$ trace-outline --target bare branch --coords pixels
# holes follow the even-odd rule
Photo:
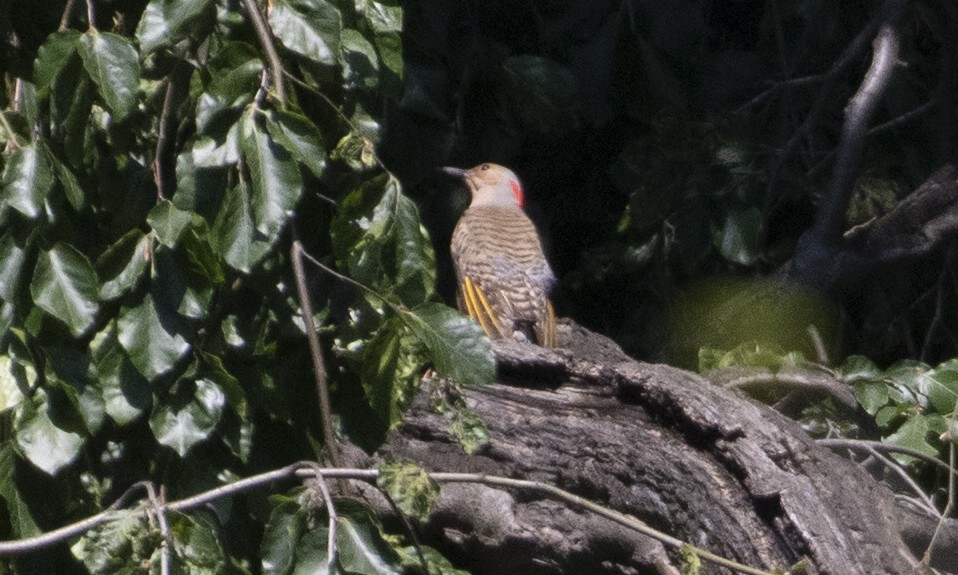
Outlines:
[[[311,353],[311,357],[314,369],[323,435],[330,461],[334,467],[338,467],[342,464],[336,437],[332,423],[332,411],[328,385],[328,379],[317,329],[313,320],[314,314],[308,290],[306,284],[303,266],[303,257],[304,251],[299,240],[295,239],[292,244],[290,253],[304,326]]]

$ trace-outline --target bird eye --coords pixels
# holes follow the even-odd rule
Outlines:
[[[485,171],[489,169],[489,164],[482,164],[480,168],[483,171]]]

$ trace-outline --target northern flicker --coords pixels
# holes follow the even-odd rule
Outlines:
[[[549,294],[555,282],[555,277],[544,255],[536,228],[523,210],[524,198],[520,182],[512,171],[496,164],[485,163],[468,170],[444,167],[443,172],[463,179],[471,193],[471,203],[458,222],[452,237],[451,251],[458,282],[457,304],[460,310],[477,321],[489,337],[496,339],[512,338],[529,341],[548,348],[556,346],[556,321]]]

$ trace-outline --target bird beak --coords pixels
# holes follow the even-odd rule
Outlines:
[[[461,179],[465,179],[467,174],[465,170],[459,168],[451,167],[443,167],[439,169],[441,172],[454,177]]]

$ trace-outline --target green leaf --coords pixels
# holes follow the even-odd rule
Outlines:
[[[43,390],[37,390],[36,396],[42,404],[37,407],[26,406],[18,413],[14,423],[17,444],[27,459],[37,467],[51,476],[74,461],[78,457],[85,440],[79,434],[59,428],[51,419],[49,412],[49,403]]]
[[[377,485],[391,497],[404,514],[420,521],[426,521],[439,494],[439,485],[430,478],[424,469],[413,464],[391,463],[380,467]]]
[[[24,400],[24,396],[18,384],[17,379],[13,374],[14,360],[10,357],[6,355],[0,355],[0,413],[17,406]]]
[[[365,575],[375,575],[398,574],[398,558],[395,553],[382,537],[377,526],[367,518],[341,515],[338,524],[336,532],[336,541],[339,563],[347,572]],[[306,537],[302,540],[305,544]]]
[[[182,232],[192,222],[193,214],[179,209],[170,200],[163,200],[151,209],[147,217],[147,223],[151,226],[160,242],[171,248],[176,245]]]
[[[218,575],[227,571],[224,566],[228,564],[222,547],[212,526],[206,521],[199,517],[188,516],[172,511],[169,515],[170,530],[172,535],[174,555],[174,562],[182,568],[182,573],[205,575]],[[155,565],[159,563],[160,559],[159,555],[161,551],[158,545],[154,545],[150,563]]]
[[[286,111],[276,110],[269,113],[266,125],[268,131],[275,141],[284,148],[299,162],[305,166],[319,179],[324,175],[327,157],[325,145],[322,135],[317,127],[303,115]]]
[[[915,450],[933,457],[938,455],[938,450],[931,445],[927,440],[929,429],[928,423],[925,417],[921,415],[913,415],[902,424],[897,431],[883,440],[883,442]],[[896,460],[904,464],[915,461],[914,457],[896,453],[892,455]]]
[[[259,87],[264,66],[257,50],[248,44],[239,42],[226,42],[211,63],[211,68],[216,72],[211,81],[206,92],[200,95],[196,105],[196,120],[198,132],[205,135],[213,135],[220,123],[215,121],[224,118],[232,122],[234,118],[223,114],[226,110],[236,110],[250,103]]]
[[[69,548],[76,559],[83,564],[91,574],[107,574],[132,573],[132,570],[124,572],[124,567],[139,565],[148,558],[136,552],[151,548],[145,542],[150,533],[145,515],[135,510],[119,510],[110,512],[110,519],[88,531]]]
[[[254,226],[251,213],[250,194],[246,185],[242,181],[227,191],[211,232],[216,250],[230,267],[248,273],[269,252],[272,245],[276,240],[275,236],[271,238],[257,231]]]
[[[12,231],[8,231],[0,239],[0,299],[11,301],[16,301],[20,277],[26,257],[26,251],[15,238]]]
[[[943,363],[927,374],[929,385],[927,392],[930,404],[938,413],[946,416],[955,412],[958,405],[958,359],[953,359]]]
[[[203,32],[213,26],[215,19],[215,3],[211,0],[152,0],[145,8],[136,31],[136,38],[143,53],[147,54],[161,47],[171,46],[190,36],[199,39],[203,36]]]
[[[99,287],[99,298],[103,301],[109,301],[117,298],[129,292],[139,281],[143,276],[150,258],[150,238],[137,228],[125,234],[104,252],[97,260],[96,267],[100,277],[109,278]]]
[[[410,310],[404,310],[400,316],[416,337],[430,352],[438,375],[468,385],[477,385],[494,382],[496,376],[495,363],[491,343],[482,330],[474,321],[461,315],[455,310],[441,304],[427,303]]]
[[[24,538],[39,534],[43,531],[38,527],[29,508],[21,495],[16,481],[17,463],[17,456],[12,440],[5,440],[0,445],[0,497],[5,501],[5,510],[13,538]]]
[[[357,8],[361,9],[366,21],[377,34],[390,33],[398,33],[402,31],[402,24],[403,12],[401,6],[389,6],[385,3],[374,0],[367,0],[357,3]]]
[[[755,207],[750,207],[746,209],[729,209],[725,216],[725,220],[721,228],[716,232],[714,243],[724,258],[728,261],[747,266],[753,264],[759,254],[759,241],[762,219],[761,212]]]
[[[160,443],[172,448],[182,457],[196,444],[209,438],[219,422],[227,399],[221,388],[211,380],[203,378],[195,381],[195,390],[191,395],[176,394],[167,400],[156,405],[150,418],[150,427],[156,440]],[[179,386],[188,387],[185,382],[180,382]]]
[[[275,0],[269,15],[269,23],[275,35],[286,48],[318,63],[331,66],[336,65],[340,47],[340,33],[342,26],[340,12],[331,4],[323,0]]]
[[[291,215],[302,193],[302,183],[299,169],[286,150],[274,142],[267,132],[263,131],[252,117],[247,117],[244,123],[246,127],[242,141],[242,151],[250,172],[253,190],[252,203],[255,229],[267,237],[274,237],[279,233]]]
[[[83,208],[85,201],[85,194],[76,177],[55,155],[49,147],[44,141],[39,141],[38,146],[39,150],[43,153],[47,162],[52,168],[63,188],[65,196],[73,209],[79,212]]]
[[[855,395],[861,405],[869,414],[874,416],[878,411],[888,403],[889,397],[888,386],[881,382],[863,381],[858,381],[853,387]]]
[[[262,563],[262,571],[264,575],[286,575],[294,565],[294,557],[296,546],[306,528],[306,524],[309,514],[299,503],[293,500],[284,500],[273,508],[264,532],[260,550],[260,555]]]
[[[376,334],[363,348],[363,361],[361,367],[361,380],[368,403],[386,427],[399,424],[402,419],[402,412],[411,401],[419,386],[420,372],[423,362],[417,354],[411,353],[403,339],[404,323],[398,318],[391,318],[384,321]]]
[[[36,304],[49,314],[63,322],[69,327],[74,336],[80,336],[92,325],[99,308],[97,297],[98,283],[96,272],[87,257],[68,244],[58,243],[50,251],[40,251],[31,285],[31,292]]]
[[[394,291],[406,306],[414,306],[428,300],[433,294],[435,279],[435,261],[430,239],[420,223],[417,209],[414,203],[402,193],[398,182],[392,178],[380,177],[368,181],[352,193],[341,203],[340,210],[332,225],[334,249],[340,261],[344,261],[352,278],[381,292]]]
[[[344,81],[346,89],[375,90],[379,84],[379,60],[374,47],[358,31],[347,28],[342,31],[342,60]]]
[[[36,59],[34,63],[34,73],[33,80],[39,90],[43,90],[49,86],[57,75],[65,68],[76,52],[81,33],[75,30],[67,30],[50,34],[38,50]]]
[[[880,381],[882,378],[882,371],[869,359],[863,356],[854,355],[847,358],[843,364],[838,370],[846,383],[853,383],[864,380],[869,381]]]
[[[176,330],[176,318],[167,310],[157,308],[151,295],[147,294],[138,306],[131,308],[125,308],[121,311],[118,321],[118,340],[139,372],[150,381],[171,370],[174,366],[189,350],[191,346]]]
[[[57,346],[42,349],[45,360],[45,373],[48,383],[59,384],[49,387],[51,405],[57,406],[56,398],[62,402],[58,408],[61,426],[67,428],[68,415],[72,417],[74,423],[68,428],[81,428],[90,434],[94,434],[100,430],[105,414],[103,399],[91,376],[95,376],[89,354],[70,347]],[[65,405],[68,401],[69,408]]]
[[[101,33],[94,29],[91,29],[79,39],[79,52],[88,73],[98,87],[101,95],[108,108],[113,112],[117,120],[122,120],[137,106],[137,94],[140,78],[140,68],[137,51],[128,39],[109,33]]]
[[[35,219],[42,213],[46,199],[54,184],[54,173],[45,155],[33,143],[19,148],[8,159],[3,173],[2,186],[0,193],[0,203],[6,203],[26,216],[31,219]]]
[[[384,202],[394,202],[393,221],[396,249],[396,291],[402,301],[408,305],[413,305],[427,301],[433,296],[435,283],[435,258],[431,241],[425,228],[421,225],[418,210],[414,202],[399,191],[399,183],[391,178],[384,197]]]
[[[295,553],[295,563],[291,575],[337,575],[342,572],[338,569],[330,569],[328,562],[328,528],[324,525],[307,532],[297,542]]]
[[[111,326],[108,330],[98,333],[91,344],[91,349],[97,373],[97,380],[101,390],[106,413],[120,426],[126,425],[136,419],[152,406],[152,392],[149,382],[142,376],[129,359],[119,343],[115,326]]]

